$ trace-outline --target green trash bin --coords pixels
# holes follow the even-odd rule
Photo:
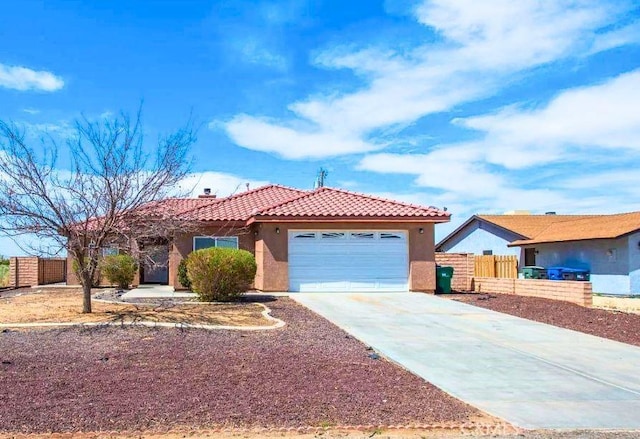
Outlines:
[[[547,271],[545,268],[537,266],[526,266],[522,268],[522,274],[525,279],[547,279]]]
[[[450,266],[436,266],[436,292],[441,293],[450,294],[452,291],[451,286],[454,268]]]

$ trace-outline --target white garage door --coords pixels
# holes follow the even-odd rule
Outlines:
[[[313,292],[317,291],[408,291],[408,241],[406,232],[402,231],[289,231],[289,291]]]

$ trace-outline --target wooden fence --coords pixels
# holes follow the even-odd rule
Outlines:
[[[481,256],[475,256],[474,277],[503,278],[507,278],[516,279],[518,276],[518,260],[517,256],[511,255],[485,255]]]

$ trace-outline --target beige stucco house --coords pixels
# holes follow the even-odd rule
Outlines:
[[[224,198],[206,194],[197,198],[168,200],[181,216],[198,224],[196,231],[178,234],[171,242],[154,243],[153,255],[156,262],[153,266],[142,266],[137,280],[141,283],[162,283],[181,289],[177,272],[179,262],[194,250],[212,246],[240,248],[253,252],[258,266],[254,288],[265,292],[288,291],[411,291],[434,292],[435,285],[434,225],[451,220],[449,213],[435,208],[409,204],[327,187],[307,191],[276,185],[268,185]]]

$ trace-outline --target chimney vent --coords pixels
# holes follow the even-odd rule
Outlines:
[[[209,188],[204,188],[204,193],[198,196],[198,198],[216,198],[216,196],[215,194],[211,194],[211,189]]]

